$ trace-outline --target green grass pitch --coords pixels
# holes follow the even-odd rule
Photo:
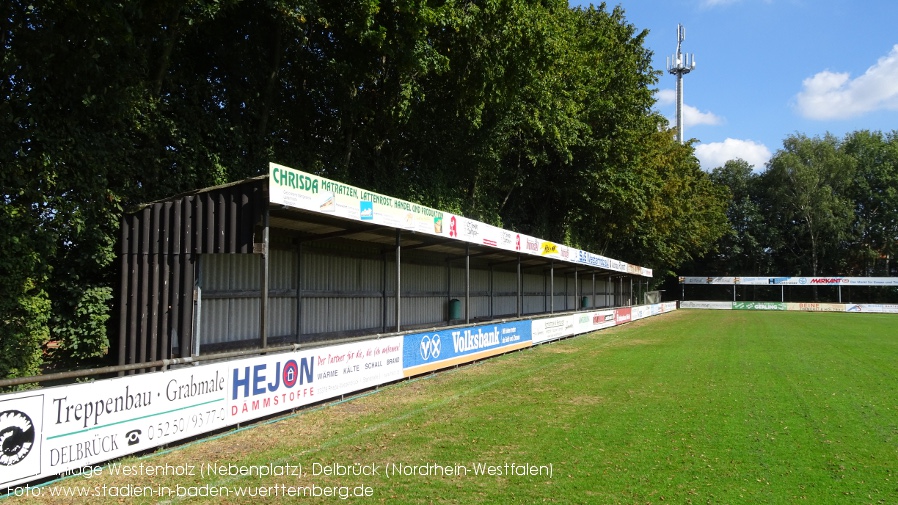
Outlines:
[[[96,476],[87,473],[41,488],[38,503],[81,503],[83,498],[50,497],[51,491],[86,487],[127,492],[128,486],[152,495],[93,497],[91,503],[341,503],[434,503],[757,504],[898,503],[898,315],[683,310],[619,327],[540,346],[460,368],[391,385],[379,391],[147,457],[119,462],[143,475],[116,476],[108,464]],[[279,497],[306,488],[319,497]],[[218,469],[217,475],[199,474],[206,464]],[[191,468],[194,475],[176,476]],[[283,474],[259,476],[260,471]]]

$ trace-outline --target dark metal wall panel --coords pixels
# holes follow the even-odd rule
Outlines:
[[[196,263],[199,254],[222,253],[252,253],[255,229],[267,205],[265,180],[255,179],[244,183],[181,196],[147,205],[138,211],[125,215],[122,220],[119,252],[120,280],[118,297],[119,339],[117,343],[119,364],[129,364],[190,355],[192,346]]]

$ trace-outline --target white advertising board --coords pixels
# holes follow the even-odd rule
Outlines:
[[[848,304],[846,310],[848,312],[884,313],[898,313],[898,305],[892,304]]]
[[[531,331],[532,344],[537,344],[561,338],[575,334],[575,327],[577,324],[577,316],[573,315],[562,316],[538,319],[532,320]]]
[[[724,310],[732,310],[732,302],[703,301],[682,301],[680,304],[680,308],[687,309],[701,309]]]
[[[834,303],[786,303],[787,310],[792,311],[803,311],[826,312],[845,312],[847,308],[847,305]]]
[[[631,307],[631,320],[634,321],[648,317],[652,315],[651,306],[647,305],[643,305],[641,306],[635,306]]]
[[[4,443],[0,458],[0,486],[10,487],[42,477],[56,475],[242,422],[403,378],[401,336],[246,359],[51,388],[0,396],[0,435]]]

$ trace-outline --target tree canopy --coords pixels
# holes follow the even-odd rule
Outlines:
[[[813,138],[799,133],[788,136],[765,168],[757,171],[743,160],[734,160],[712,171],[712,178],[719,184],[728,188],[731,198],[727,213],[730,228],[716,244],[714,251],[689,267],[693,272],[711,275],[891,276],[895,271],[894,259],[898,245],[898,132],[884,133],[861,130],[847,134],[843,139],[830,134]]]
[[[32,375],[42,363],[40,345],[51,339],[61,342],[55,357],[80,361],[104,356],[108,345],[109,308],[118,224],[124,208],[172,194],[261,174],[274,161],[509,228],[617,257],[667,273],[686,260],[702,256],[725,231],[726,192],[700,169],[691,146],[676,143],[666,121],[653,111],[658,72],[651,67],[651,53],[643,46],[646,33],[629,23],[622,7],[571,8],[566,1],[486,0],[241,0],[30,2],[6,1],[0,21],[0,164],[0,222],[5,232],[0,241],[0,351],[0,376]],[[883,202],[870,200],[866,241],[877,249],[888,226],[874,209]],[[857,149],[879,157],[858,139]],[[865,173],[872,183],[880,174]]]

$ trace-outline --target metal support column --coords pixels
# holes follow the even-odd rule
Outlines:
[[[451,324],[451,302],[452,298],[451,293],[451,264],[449,258],[446,261],[447,288],[446,294],[447,296],[447,315],[446,319],[447,325]]]
[[[395,248],[396,258],[396,286],[395,305],[396,327],[397,332],[401,331],[401,250],[401,229],[396,229],[396,244]]]
[[[388,263],[387,259],[388,255],[386,249],[383,253],[382,278],[382,333],[386,333],[387,311],[388,311],[387,292]]]
[[[521,256],[518,252],[517,265],[517,280],[516,315],[517,317],[521,317],[523,300],[522,295],[522,287],[521,264]]]
[[[574,275],[574,294],[575,310],[579,310],[582,308],[581,306],[578,287],[578,272],[575,266]]]
[[[268,313],[269,291],[269,255],[270,251],[269,236],[269,209],[266,208],[263,215],[262,236],[261,278],[260,322],[260,344],[263,349],[268,346]]]
[[[468,324],[470,323],[470,255],[469,244],[466,244],[465,253],[465,323]]]
[[[596,279],[595,272],[593,272],[592,275],[592,299],[591,308],[594,309],[596,308]]]
[[[295,343],[300,343],[302,331],[302,248],[302,242],[300,242],[297,247],[296,252],[297,256],[296,265],[296,307],[295,305],[296,314],[295,329],[296,339]]]

